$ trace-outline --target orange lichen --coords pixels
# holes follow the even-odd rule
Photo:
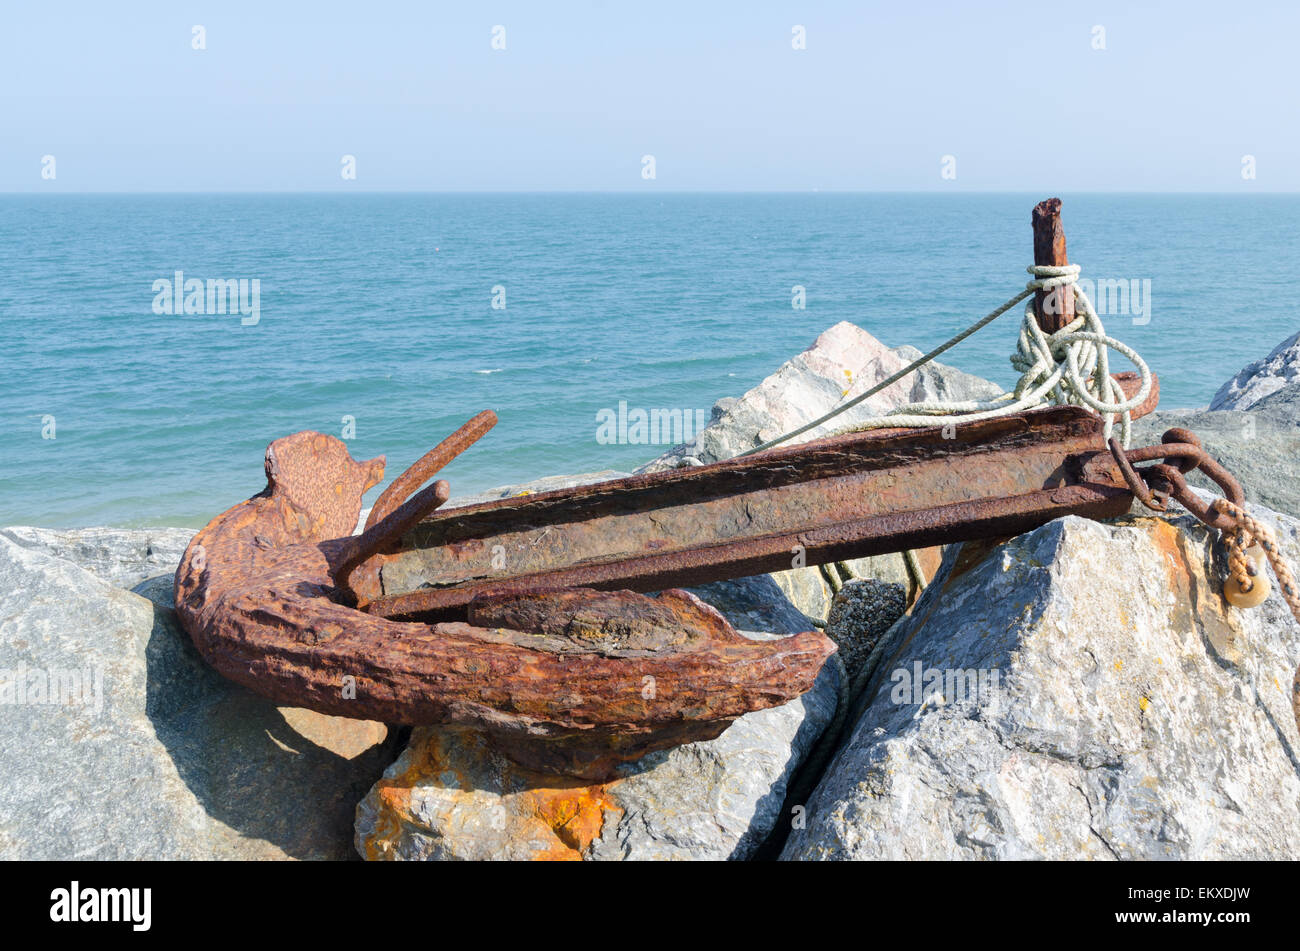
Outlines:
[[[520,808],[529,812],[548,827],[555,838],[555,846],[533,854],[533,860],[581,860],[594,841],[600,837],[608,813],[622,811],[613,801],[608,792],[609,783],[558,789],[536,788],[521,794]]]
[[[1191,579],[1189,574],[1183,536],[1179,528],[1162,519],[1143,519],[1151,540],[1161,554],[1161,561],[1167,573],[1170,588],[1180,593],[1187,592]]]
[[[511,837],[520,840],[543,840],[549,843],[530,857],[540,861],[580,861],[601,834],[608,815],[622,812],[608,792],[617,781],[593,784],[529,771],[501,758],[491,750],[484,736],[479,732],[431,729],[412,738],[406,766],[392,778],[381,779],[375,786],[380,805],[375,831],[362,843],[368,860],[388,858],[379,846],[400,839],[403,826],[420,825],[413,811],[412,790],[424,785],[470,795],[482,788],[481,774],[485,768],[494,772],[508,820],[533,827],[536,836],[523,831]]]

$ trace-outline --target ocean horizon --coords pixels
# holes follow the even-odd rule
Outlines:
[[[1031,257],[1030,208],[1045,195],[998,192],[368,192],[356,194],[231,192],[1,195],[0,253],[7,264],[0,305],[7,329],[6,465],[0,476],[0,525],[196,526],[263,487],[262,453],[270,440],[306,428],[341,436],[356,459],[387,455],[387,482],[477,411],[496,409],[501,423],[443,472],[456,496],[553,474],[635,468],[675,442],[635,443],[601,425],[635,410],[675,412],[694,429],[719,398],[740,396],[842,319],[858,324],[889,346],[934,347],[1023,288]],[[1278,290],[1300,260],[1290,226],[1300,195],[1065,193],[1063,214],[1071,261],[1112,293],[1101,309],[1108,332],[1133,346],[1160,376],[1163,408],[1204,407],[1223,381],[1297,330],[1292,305]],[[1019,307],[939,358],[1009,387]]]

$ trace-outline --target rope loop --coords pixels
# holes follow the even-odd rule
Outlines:
[[[1026,300],[1016,351],[1010,357],[1011,366],[1021,374],[1012,392],[986,401],[925,401],[907,404],[841,431],[845,432],[887,427],[918,427],[970,422],[1007,415],[1046,404],[1071,404],[1086,407],[1104,418],[1104,438],[1110,440],[1116,420],[1120,422],[1123,447],[1131,445],[1131,412],[1145,401],[1152,388],[1152,372],[1138,353],[1123,342],[1108,335],[1087,294],[1078,286],[1079,264],[1057,266],[1031,265],[1025,270],[1031,275],[1024,292],[995,313],[1000,313],[1017,300],[1027,298],[1035,291],[1072,287],[1077,316],[1071,323],[1049,336],[1038,325],[1032,299]],[[1126,397],[1121,386],[1110,375],[1109,354],[1112,350],[1129,360],[1139,373],[1140,385],[1133,397]]]
[[[1025,269],[1035,278],[1026,284],[1026,289],[1031,291],[1044,290],[1052,290],[1059,286],[1074,285],[1081,270],[1081,266],[1076,264],[1062,266],[1032,265]]]
[[[1026,270],[1031,276],[1024,289],[955,336],[868,389],[809,422],[738,454],[742,457],[759,453],[815,430],[919,369],[1039,290],[1073,287],[1077,318],[1058,332],[1046,336],[1037,323],[1032,300],[1027,300],[1016,351],[1011,357],[1011,365],[1022,374],[1012,392],[987,400],[951,401],[925,401],[910,403],[834,431],[834,435],[880,428],[927,427],[966,423],[1008,415],[1049,403],[1082,405],[1103,416],[1105,437],[1109,441],[1116,419],[1120,419],[1123,445],[1126,449],[1131,443],[1131,411],[1145,401],[1152,388],[1151,370],[1135,350],[1107,334],[1087,294],[1078,286],[1079,264],[1057,266],[1031,265]],[[1140,386],[1133,398],[1126,398],[1121,387],[1110,377],[1108,352],[1113,349],[1133,363],[1140,376]]]

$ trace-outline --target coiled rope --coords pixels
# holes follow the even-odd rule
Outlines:
[[[1130,446],[1131,412],[1148,397],[1152,382],[1149,366],[1131,347],[1108,335],[1087,294],[1078,285],[1079,265],[1050,266],[1034,265],[1026,269],[1033,276],[1022,291],[966,329],[864,392],[805,425],[738,455],[745,456],[761,452],[821,426],[925,365],[1039,290],[1071,286],[1076,303],[1076,320],[1049,336],[1038,325],[1032,300],[1026,303],[1017,348],[1009,361],[1022,374],[1014,390],[987,401],[925,401],[907,404],[839,430],[835,434],[894,427],[926,427],[965,423],[1012,414],[1048,403],[1086,406],[1103,417],[1106,440],[1110,438],[1116,418],[1120,419],[1123,447]],[[1126,398],[1120,385],[1110,376],[1108,352],[1111,348],[1131,361],[1140,375],[1140,387],[1132,398]]]

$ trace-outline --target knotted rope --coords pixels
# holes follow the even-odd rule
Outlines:
[[[966,423],[1015,413],[1048,403],[1082,405],[1099,414],[1104,419],[1104,438],[1109,439],[1117,416],[1121,422],[1121,441],[1127,449],[1131,440],[1131,411],[1144,402],[1151,389],[1151,373],[1147,364],[1133,349],[1107,333],[1087,294],[1077,283],[1080,266],[1032,266],[1027,269],[1035,278],[1026,284],[1026,295],[1038,290],[1072,287],[1076,304],[1076,319],[1050,336],[1039,327],[1032,300],[1026,303],[1016,351],[1009,360],[1021,376],[1012,392],[986,401],[925,401],[904,405],[887,413],[847,428],[845,432],[897,426],[912,427]],[[1110,376],[1108,351],[1112,349],[1129,359],[1139,371],[1141,386],[1132,398],[1126,397],[1119,383]]]
[[[1103,416],[1106,439],[1110,438],[1116,416],[1120,419],[1123,446],[1130,445],[1131,412],[1148,397],[1152,382],[1150,368],[1132,348],[1108,335],[1087,294],[1078,285],[1079,265],[1052,266],[1034,265],[1026,268],[1032,278],[1021,292],[954,337],[864,392],[807,424],[739,455],[759,453],[819,427],[915,371],[1039,290],[1072,287],[1078,316],[1069,325],[1047,336],[1038,325],[1032,300],[1026,303],[1016,352],[1010,358],[1013,367],[1022,374],[1014,390],[987,401],[925,401],[908,404],[836,431],[835,435],[878,428],[927,427],[971,422],[1011,414],[1049,403],[1082,405]],[[1141,378],[1140,387],[1132,398],[1126,398],[1120,385],[1110,376],[1108,352],[1112,348],[1133,363]]]

